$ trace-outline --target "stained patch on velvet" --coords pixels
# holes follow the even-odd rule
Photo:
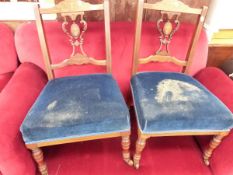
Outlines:
[[[135,75],[132,79],[131,83],[137,116],[140,128],[144,131],[149,132],[161,132],[180,131],[184,130],[187,131],[220,130],[232,127],[233,123],[232,113],[215,97],[212,94],[193,78],[181,73],[159,72],[146,72]]]
[[[47,110],[51,110],[56,106],[57,102],[58,101],[54,101],[52,102],[47,106]]]
[[[76,121],[80,118],[81,118],[83,112],[81,107],[76,103],[73,101],[69,101],[68,103],[64,104],[64,107],[60,109],[57,109],[55,108],[57,103],[58,103],[57,101],[53,101],[53,102],[49,104],[47,108],[50,111],[45,113],[39,126],[40,127],[61,127],[65,125],[70,125],[74,124],[74,121]],[[74,107],[75,105],[75,109]]]
[[[172,102],[186,102],[192,100],[200,100],[201,97],[206,95],[200,90],[200,89],[192,84],[178,80],[169,79],[165,79],[160,82],[159,83],[156,88],[157,88],[155,99],[160,104]]]

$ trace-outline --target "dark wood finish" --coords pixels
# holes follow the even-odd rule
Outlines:
[[[207,66],[211,66],[218,67],[222,64],[223,64],[223,62],[229,59],[232,59],[233,57],[233,47],[209,47],[208,58]]]

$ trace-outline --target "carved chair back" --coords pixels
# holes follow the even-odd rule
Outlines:
[[[178,0],[162,0],[153,4],[145,3],[144,0],[138,0],[136,16],[136,23],[134,43],[133,66],[132,75],[134,75],[137,71],[139,64],[145,64],[151,62],[171,62],[179,66],[183,67],[182,71],[185,73],[189,73],[189,69],[192,63],[193,55],[194,55],[196,46],[203,26],[207,12],[208,7],[204,6],[203,8],[192,8],[188,6],[182,2]],[[157,27],[160,34],[160,46],[156,52],[156,53],[145,58],[139,58],[142,25],[143,11],[144,9],[161,11],[161,16],[157,22]],[[186,57],[184,61],[180,59],[170,55],[168,47],[171,41],[173,36],[179,28],[180,24],[179,17],[183,13],[197,15],[199,16],[197,21],[195,30],[193,34],[192,39],[189,45],[188,51]]]
[[[110,19],[109,4],[109,0],[103,0],[103,4],[91,4],[87,2],[84,2],[80,0],[64,0],[59,3],[53,7],[44,9],[40,8],[37,4],[35,8],[36,22],[37,28],[41,47],[45,65],[47,74],[49,80],[54,79],[54,70],[60,68],[70,65],[77,65],[90,64],[102,66],[107,66],[107,72],[111,74],[111,52],[110,29]],[[45,14],[60,14],[62,22],[61,28],[63,31],[69,38],[70,43],[73,50],[70,57],[65,59],[58,63],[52,64],[48,46],[45,33],[44,25],[42,15]],[[100,10],[104,11],[105,40],[106,59],[101,59],[101,60],[90,57],[86,54],[83,48],[84,38],[84,34],[87,29],[87,23],[84,17],[84,13],[88,11],[95,11]]]

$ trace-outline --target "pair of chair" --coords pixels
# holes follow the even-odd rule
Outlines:
[[[130,145],[130,119],[128,109],[121,94],[116,82],[111,75],[111,52],[110,29],[109,0],[104,0],[103,4],[92,4],[78,0],[64,0],[52,8],[48,9],[41,9],[37,5],[35,10],[38,33],[47,73],[49,81],[28,113],[21,127],[21,131],[27,148],[32,150],[32,154],[38,165],[39,171],[44,175],[48,174],[47,168],[43,158],[43,154],[40,147],[97,139],[118,137],[122,137],[122,152],[124,161],[129,165],[133,165],[138,169],[142,151],[145,146],[146,141],[149,137],[187,135],[215,135],[213,141],[211,141],[210,146],[204,153],[204,160],[207,165],[210,157],[213,151],[218,145],[223,137],[227,135],[233,125],[233,120],[231,112],[214,96],[199,83],[191,77],[182,73],[164,72],[148,72],[136,74],[139,64],[144,64],[153,61],[157,61],[161,62],[168,61],[184,67],[184,73],[188,72],[199,36],[202,28],[207,11],[206,6],[201,9],[191,8],[179,1],[175,0],[165,0],[152,4],[144,3],[144,0],[138,0],[135,37],[134,50],[134,55],[133,76],[131,80],[131,86],[136,114],[138,127],[138,139],[136,143],[136,150],[132,162],[129,151]],[[59,63],[52,64],[49,53],[42,18],[42,14],[49,14],[51,13],[58,13],[63,20],[61,27],[64,32],[69,38],[73,51],[70,57]],[[84,18],[84,12],[94,10],[104,10],[106,56],[105,60],[96,59],[88,56],[83,49],[84,39],[84,34],[87,29],[87,24]],[[187,57],[184,61],[170,56],[168,47],[172,37],[178,29],[180,24],[178,18],[181,13],[197,14],[199,17],[196,29],[191,42]],[[161,10],[161,17],[157,23],[158,30],[161,34],[160,39],[161,45],[159,49],[155,54],[145,58],[139,58],[140,38],[141,34],[143,9]],[[97,74],[59,78],[54,78],[54,69],[62,68],[73,64],[77,65],[90,64],[102,66],[106,66],[108,74]]]

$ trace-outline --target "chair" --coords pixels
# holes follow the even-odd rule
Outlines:
[[[136,150],[134,156],[134,164],[135,168],[139,168],[139,163],[141,158],[141,154],[146,144],[146,140],[151,137],[170,136],[199,135],[214,135],[213,139],[210,143],[209,148],[204,151],[203,156],[205,164],[209,166],[209,160],[214,149],[219,145],[221,141],[229,132],[232,127],[233,122],[232,113],[212,94],[202,85],[192,77],[188,75],[197,43],[205,18],[207,11],[207,7],[199,8],[192,8],[177,0],[162,0],[153,4],[146,3],[142,0],[138,0],[137,9],[134,47],[133,60],[133,65],[131,83],[131,89],[133,97],[136,114],[138,129],[138,138],[136,142]],[[157,27],[160,34],[160,48],[153,54],[145,58],[140,58],[139,54],[140,48],[142,24],[143,9],[160,11],[161,17],[157,22]],[[196,15],[198,15],[198,19],[188,51],[185,58],[177,58],[170,55],[168,46],[172,47],[172,38],[179,30],[180,22],[179,17],[182,13]],[[178,66],[183,66],[182,73],[170,72],[146,72],[136,73],[140,64],[145,64],[151,62],[168,62],[173,63]]]
[[[40,173],[44,175],[48,174],[48,170],[44,161],[41,147],[82,141],[118,137],[122,137],[123,160],[130,165],[133,165],[129,152],[130,142],[130,125],[129,112],[115,80],[113,78],[111,74],[111,53],[110,30],[109,0],[104,0],[103,4],[92,4],[78,0],[66,0],[59,3],[52,8],[46,9],[40,9],[38,5],[35,8],[36,21],[39,38],[48,77],[49,81],[41,93],[28,113],[20,128],[26,147],[32,151],[33,158],[37,162]],[[84,12],[94,10],[104,10],[104,21],[105,31],[106,59],[96,59],[88,56],[85,52],[83,47],[84,43],[84,34],[87,29],[87,24],[84,18]],[[58,63],[53,64],[50,55],[49,49],[47,43],[42,14],[53,14],[51,13],[60,14],[59,18],[63,20],[61,28],[64,32],[73,49],[72,56]],[[94,74],[56,78],[54,76],[54,70],[60,68],[71,65],[85,65],[90,64],[102,66],[107,66],[107,74]]]

